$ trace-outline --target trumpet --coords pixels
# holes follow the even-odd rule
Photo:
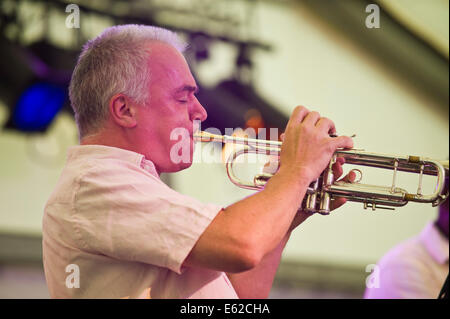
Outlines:
[[[333,155],[327,167],[317,180],[313,181],[307,189],[301,209],[308,212],[326,215],[330,213],[331,200],[337,197],[343,197],[349,201],[362,203],[364,208],[393,210],[397,207],[405,206],[408,202],[429,203],[436,207],[446,200],[449,195],[448,189],[445,189],[445,180],[449,175],[449,161],[436,160],[424,157],[414,156],[402,156],[373,153],[355,149],[338,149]],[[252,181],[245,181],[238,178],[233,171],[233,165],[239,156],[247,154],[267,154],[280,156],[282,142],[266,140],[212,134],[204,131],[194,132],[194,142],[217,142],[225,144],[229,143],[241,145],[245,147],[233,151],[229,156],[226,162],[226,171],[231,182],[241,188],[260,191],[274,174],[266,173],[256,174]],[[363,173],[359,168],[351,170],[360,174],[359,180],[351,183],[342,181],[335,181],[332,167],[338,157],[343,157],[347,164],[393,170],[392,184],[388,186],[361,184]],[[419,175],[418,187],[416,193],[410,193],[406,190],[396,186],[398,172],[405,172],[414,173]],[[423,175],[429,175],[437,177],[433,194],[423,194],[422,187]]]

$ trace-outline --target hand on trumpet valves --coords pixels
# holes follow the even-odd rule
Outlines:
[[[278,156],[270,156],[268,161],[266,163],[262,168],[261,173],[266,174],[273,175],[277,173],[279,169],[280,164]],[[343,173],[343,169],[342,166],[345,162],[345,158],[341,157],[337,157],[335,162],[332,167],[334,179],[335,182]],[[345,176],[341,179],[336,182],[355,183],[357,175],[356,172],[362,173],[357,169],[353,169]]]
[[[336,134],[336,129],[334,123],[329,118],[321,117],[318,112],[310,111],[305,107],[299,106],[294,109],[287,125],[285,133],[282,136],[282,142],[280,161],[280,171],[286,171],[298,180],[309,183],[317,179],[328,166],[335,151],[339,148],[353,148],[353,141],[350,137],[346,136],[331,137],[330,134]]]
[[[293,230],[304,221],[315,213],[313,212],[309,212],[299,209],[290,226],[289,231]],[[343,158],[337,158],[336,162],[333,166],[334,178],[336,180],[342,176],[343,172],[342,166],[346,160]],[[330,212],[340,207],[346,203],[347,199],[342,197],[336,197],[331,199],[330,208]],[[356,178],[356,173],[352,170],[346,175],[338,181],[340,182],[353,183]]]

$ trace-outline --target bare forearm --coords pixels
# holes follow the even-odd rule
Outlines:
[[[242,272],[256,267],[266,255],[274,250],[292,227],[298,209],[308,186],[308,182],[300,177],[289,172],[281,172],[271,178],[263,191],[246,198],[222,210],[202,235],[185,261],[185,266],[201,265],[203,267],[234,273]]]
[[[257,243],[257,247],[261,253],[261,257],[275,249],[289,230],[293,220],[304,196],[308,183],[297,180],[293,181],[291,175],[287,174],[278,174],[271,179],[264,190],[259,193],[238,202],[226,208],[224,216],[228,215],[230,219],[234,216],[237,217],[232,229],[240,236],[247,235],[252,236],[250,242]]]
[[[259,264],[254,268],[248,271],[234,274],[229,273],[227,274],[239,298],[244,299],[262,299],[268,297],[280,262],[283,250],[290,235],[286,235],[276,248],[265,256]]]

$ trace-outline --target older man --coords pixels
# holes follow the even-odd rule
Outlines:
[[[171,190],[158,178],[161,172],[176,172],[191,166],[191,161],[175,161],[171,159],[171,149],[177,141],[171,140],[171,132],[181,128],[189,131],[190,137],[186,141],[192,158],[194,122],[206,120],[206,111],[196,98],[197,85],[182,54],[184,46],[172,31],[148,26],[125,25],[108,28],[99,36],[84,46],[71,80],[70,96],[80,134],[80,145],[72,147],[57,186],[47,203],[43,223],[44,268],[51,297],[116,298],[256,298],[268,296],[281,254],[292,230],[307,218],[307,214],[298,211],[308,186],[324,170],[336,148],[349,148],[354,145],[349,137],[330,138],[329,134],[335,132],[334,122],[302,107],[296,107],[286,128],[279,170],[262,191],[225,208],[210,204],[205,204]],[[341,161],[335,167],[337,176],[342,174]],[[344,199],[334,201],[334,209],[344,203]]]

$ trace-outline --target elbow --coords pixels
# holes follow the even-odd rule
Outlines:
[[[230,269],[229,273],[238,273],[248,271],[258,266],[262,259],[263,255],[260,251],[260,247],[258,245],[254,245],[249,243],[245,243],[240,245],[236,253],[235,261],[233,269]]]
[[[257,267],[261,260],[257,255],[252,252],[248,252],[244,254],[246,255],[241,256],[241,257],[236,268],[234,272],[237,273],[248,271],[252,270],[253,268]]]

